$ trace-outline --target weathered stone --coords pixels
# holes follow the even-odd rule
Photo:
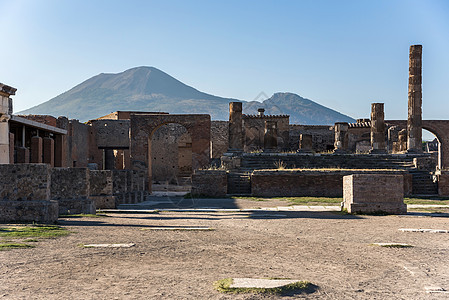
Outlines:
[[[313,148],[312,135],[308,134],[302,134],[300,135],[299,144],[299,152],[307,153],[311,153]]]
[[[334,129],[335,131],[335,136],[334,153],[345,153],[346,151],[347,145],[347,141],[346,137],[348,129],[348,123],[341,122],[339,123],[335,123]]]
[[[346,176],[343,179],[343,207],[350,213],[379,213],[400,214],[404,214],[407,212],[407,208],[403,201],[404,193],[404,187],[403,176],[399,175],[375,174],[356,174],[352,175]]]
[[[243,140],[242,106],[242,102],[229,102],[229,135],[228,133],[229,140],[229,152],[242,152],[244,147]]]
[[[275,121],[266,120],[265,122],[264,141],[264,151],[266,150],[270,151],[277,149],[278,131],[277,126],[277,122]]]
[[[407,152],[422,152],[422,45],[410,45],[409,70],[408,106],[407,135]]]
[[[370,153],[386,153],[385,134],[384,111],[384,103],[372,103],[371,108],[371,149]]]
[[[31,138],[31,163],[42,163],[42,138],[37,136],[35,136]]]
[[[192,187],[191,194],[194,196],[201,196],[221,197],[225,197],[227,193],[227,176],[226,171],[212,170],[197,170],[192,176]]]

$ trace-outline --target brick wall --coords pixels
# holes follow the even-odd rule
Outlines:
[[[191,193],[194,197],[195,195],[199,196],[224,197],[227,193],[227,176],[226,171],[212,170],[197,170],[192,176],[192,186]]]
[[[394,214],[403,214],[407,212],[407,208],[403,201],[404,191],[403,176],[399,175],[383,174],[354,174],[352,175],[344,176],[343,180],[344,208],[350,213],[378,213],[380,212]]]
[[[320,197],[343,197],[343,176],[350,175],[356,173],[372,174],[381,173],[399,174],[406,179],[402,183],[411,191],[411,176],[405,172],[371,171],[345,171],[341,170],[333,171],[321,171],[317,170],[297,171],[263,171],[257,170],[252,173],[251,178],[251,190],[253,196],[266,197],[311,196]]]

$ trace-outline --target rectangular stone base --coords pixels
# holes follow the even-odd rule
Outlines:
[[[403,203],[404,187],[404,179],[402,175],[379,174],[355,174],[343,177],[343,208],[350,213],[369,213],[405,214],[407,211],[407,206]]]
[[[90,198],[94,200],[96,209],[112,209],[116,208],[116,197],[114,196],[109,195],[106,195],[102,196],[90,196]]]
[[[147,196],[148,196],[148,192],[146,191],[136,191],[132,192],[128,192],[117,194],[115,194],[116,200],[116,205],[121,204],[132,204],[139,203],[145,201]]]
[[[49,224],[55,223],[57,220],[59,215],[58,212],[58,202],[51,200],[5,200],[0,202],[0,222],[3,223],[28,222],[33,222]]]
[[[374,214],[378,213],[393,214],[407,214],[407,205],[403,203],[388,205],[381,203],[351,203],[345,206],[348,213]]]
[[[62,199],[58,200],[59,204],[59,213],[60,215],[69,214],[96,214],[96,210],[95,203],[94,199],[88,198],[86,199]]]

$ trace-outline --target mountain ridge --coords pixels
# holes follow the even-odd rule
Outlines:
[[[228,103],[235,101],[243,102],[244,114],[257,114],[257,108],[265,108],[267,114],[290,114],[290,123],[331,125],[337,122],[354,122],[352,118],[315,102],[292,93],[276,93],[271,97],[262,102],[253,101],[249,102],[237,99],[221,97],[205,93],[185,84],[166,73],[154,67],[141,66],[129,69],[119,73],[101,73],[82,82],[71,89],[45,102],[20,112],[17,114],[47,114],[55,116],[65,116],[83,121],[100,117],[114,111],[162,111],[172,113],[205,113],[211,115],[212,120],[228,120]]]

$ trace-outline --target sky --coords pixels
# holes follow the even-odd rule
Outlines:
[[[0,50],[0,82],[19,89],[13,99],[16,112],[47,101],[99,73],[118,73],[137,66],[152,66],[201,91],[214,95],[252,101],[262,92],[269,96],[276,92],[292,92],[355,118],[369,118],[371,102],[385,102],[385,119],[407,119],[407,106],[409,47],[414,44],[423,44],[423,119],[449,119],[449,1],[426,0],[348,1],[301,0],[291,1],[233,1],[184,1],[44,0],[0,0],[2,43]]]

